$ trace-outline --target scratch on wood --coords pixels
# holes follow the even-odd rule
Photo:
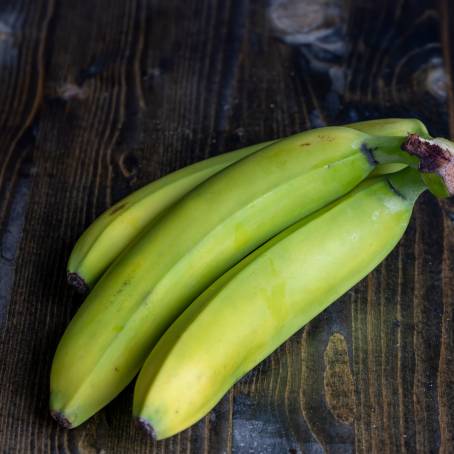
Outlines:
[[[216,123],[218,130],[222,131],[226,129],[228,119],[232,106],[232,96],[237,74],[242,43],[243,43],[245,27],[249,4],[249,0],[232,0],[231,16],[226,41],[228,47],[226,51],[223,66],[221,90],[219,97],[219,104]]]
[[[11,294],[15,271],[16,261],[22,234],[30,193],[31,180],[28,178],[22,178],[17,182],[15,194],[6,224],[6,228],[0,242],[0,249],[1,253],[0,258],[0,326],[3,324]]]

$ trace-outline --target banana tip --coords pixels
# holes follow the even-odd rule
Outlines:
[[[64,427],[66,429],[70,429],[72,428],[72,424],[71,423],[61,412],[55,411],[51,411],[51,416],[52,416],[54,420],[58,422],[60,426]]]
[[[68,284],[72,286],[80,293],[84,293],[88,292],[89,288],[85,281],[78,273],[72,272],[68,272],[67,275],[67,280]]]
[[[135,420],[137,425],[147,433],[152,439],[157,440],[158,438],[156,433],[154,429],[150,423],[146,419],[141,417],[137,417]]]

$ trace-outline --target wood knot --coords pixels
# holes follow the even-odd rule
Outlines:
[[[80,86],[71,82],[67,82],[57,87],[57,96],[65,101],[75,100],[81,100],[85,99],[88,95],[88,91],[85,86]]]
[[[353,379],[350,367],[347,344],[345,338],[339,333],[335,333],[330,338],[324,354],[325,367],[324,380],[325,395],[327,406],[335,418],[341,422],[348,424],[352,424],[355,416],[355,400]]]

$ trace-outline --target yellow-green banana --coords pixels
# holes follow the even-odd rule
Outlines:
[[[418,160],[400,149],[405,138],[371,136],[350,128],[328,127],[305,132],[280,140],[229,166],[201,184],[181,199],[142,235],[109,269],[94,288],[69,325],[57,349],[51,371],[51,409],[55,417],[68,426],[77,426],[92,415],[113,398],[127,385],[138,371],[151,349],[165,330],[200,293],[232,266],[257,247],[285,228],[348,192],[368,176],[378,162],[404,162],[417,165]]]
[[[77,242],[70,256],[67,267],[68,273],[68,282],[83,293],[93,286],[107,268],[118,256],[143,230],[146,226],[160,215],[163,211],[196,186],[220,170],[265,146],[272,142],[264,142],[208,159],[186,167],[163,177],[147,185],[124,198],[110,208],[97,218],[84,232]]]
[[[157,439],[167,438],[187,428],[209,412],[233,384],[273,351],[289,337],[365,276],[382,261],[398,242],[407,227],[415,200],[425,187],[417,171],[405,168],[402,172],[365,181],[351,193],[286,230],[244,259],[219,279],[195,300],[164,334],[146,361],[140,373],[135,387],[133,412],[143,426]]]
[[[75,245],[68,262],[68,282],[82,292],[92,287],[108,267],[131,242],[154,220],[166,209],[188,192],[214,174],[233,163],[272,143],[272,141],[258,144],[208,159],[177,171],[147,185],[121,200],[96,219],[86,230]],[[427,138],[428,133],[423,123],[416,119],[379,119],[349,124],[347,126],[372,135],[395,136],[404,136],[411,132]],[[377,167],[375,174],[387,173],[398,170],[403,166],[400,164],[384,164]]]

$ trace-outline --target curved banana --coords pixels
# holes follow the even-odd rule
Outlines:
[[[427,188],[438,197],[454,196],[454,143],[445,139],[428,140],[411,134],[401,147],[409,153],[420,158],[420,173],[410,168],[363,182],[349,194],[285,230],[237,264],[201,294],[169,328],[148,357],[140,373],[135,387],[133,412],[139,422],[154,438],[161,439],[169,437],[190,426],[211,410],[231,386],[299,329],[360,280],[381,262],[397,243],[406,230],[416,198]]]
[[[214,174],[233,163],[272,143],[271,141],[262,143],[224,154],[202,161],[172,173],[145,186],[119,201],[100,216],[88,227],[77,242],[70,256],[67,267],[68,271],[68,282],[82,292],[90,289],[110,265],[129,244],[152,222],[166,209],[188,192]],[[381,119],[353,123],[346,126],[372,135],[393,136],[404,136],[411,132],[427,138],[429,134],[423,123],[416,119]],[[403,168],[401,164],[384,164],[378,166],[374,174],[389,173]]]
[[[211,410],[231,386],[298,330],[375,268],[392,250],[403,234],[410,219],[414,202],[425,187],[417,171],[408,168],[399,173],[366,181],[346,196],[284,231],[243,260],[202,293],[172,325],[160,340],[146,361],[140,373],[135,387],[133,412],[145,429],[157,439],[167,438],[189,427]]]
[[[192,190],[146,231],[109,269],[90,294],[69,325],[57,349],[51,371],[51,409],[55,417],[67,426],[76,427],[114,398],[134,377],[151,349],[165,330],[197,296],[217,278],[254,249],[285,228],[348,192],[368,176],[378,162],[400,161],[416,165],[419,161],[400,149],[403,138],[370,136],[350,128],[328,127],[301,133],[272,144],[224,169]]]
[[[67,266],[68,276],[68,283],[81,292],[85,292],[92,287],[106,269],[133,240],[154,220],[165,210],[185,194],[212,175],[233,163],[271,143],[270,141],[237,150],[199,162],[169,174],[145,186],[122,199],[97,218],[84,232],[77,242],[71,253]]]

